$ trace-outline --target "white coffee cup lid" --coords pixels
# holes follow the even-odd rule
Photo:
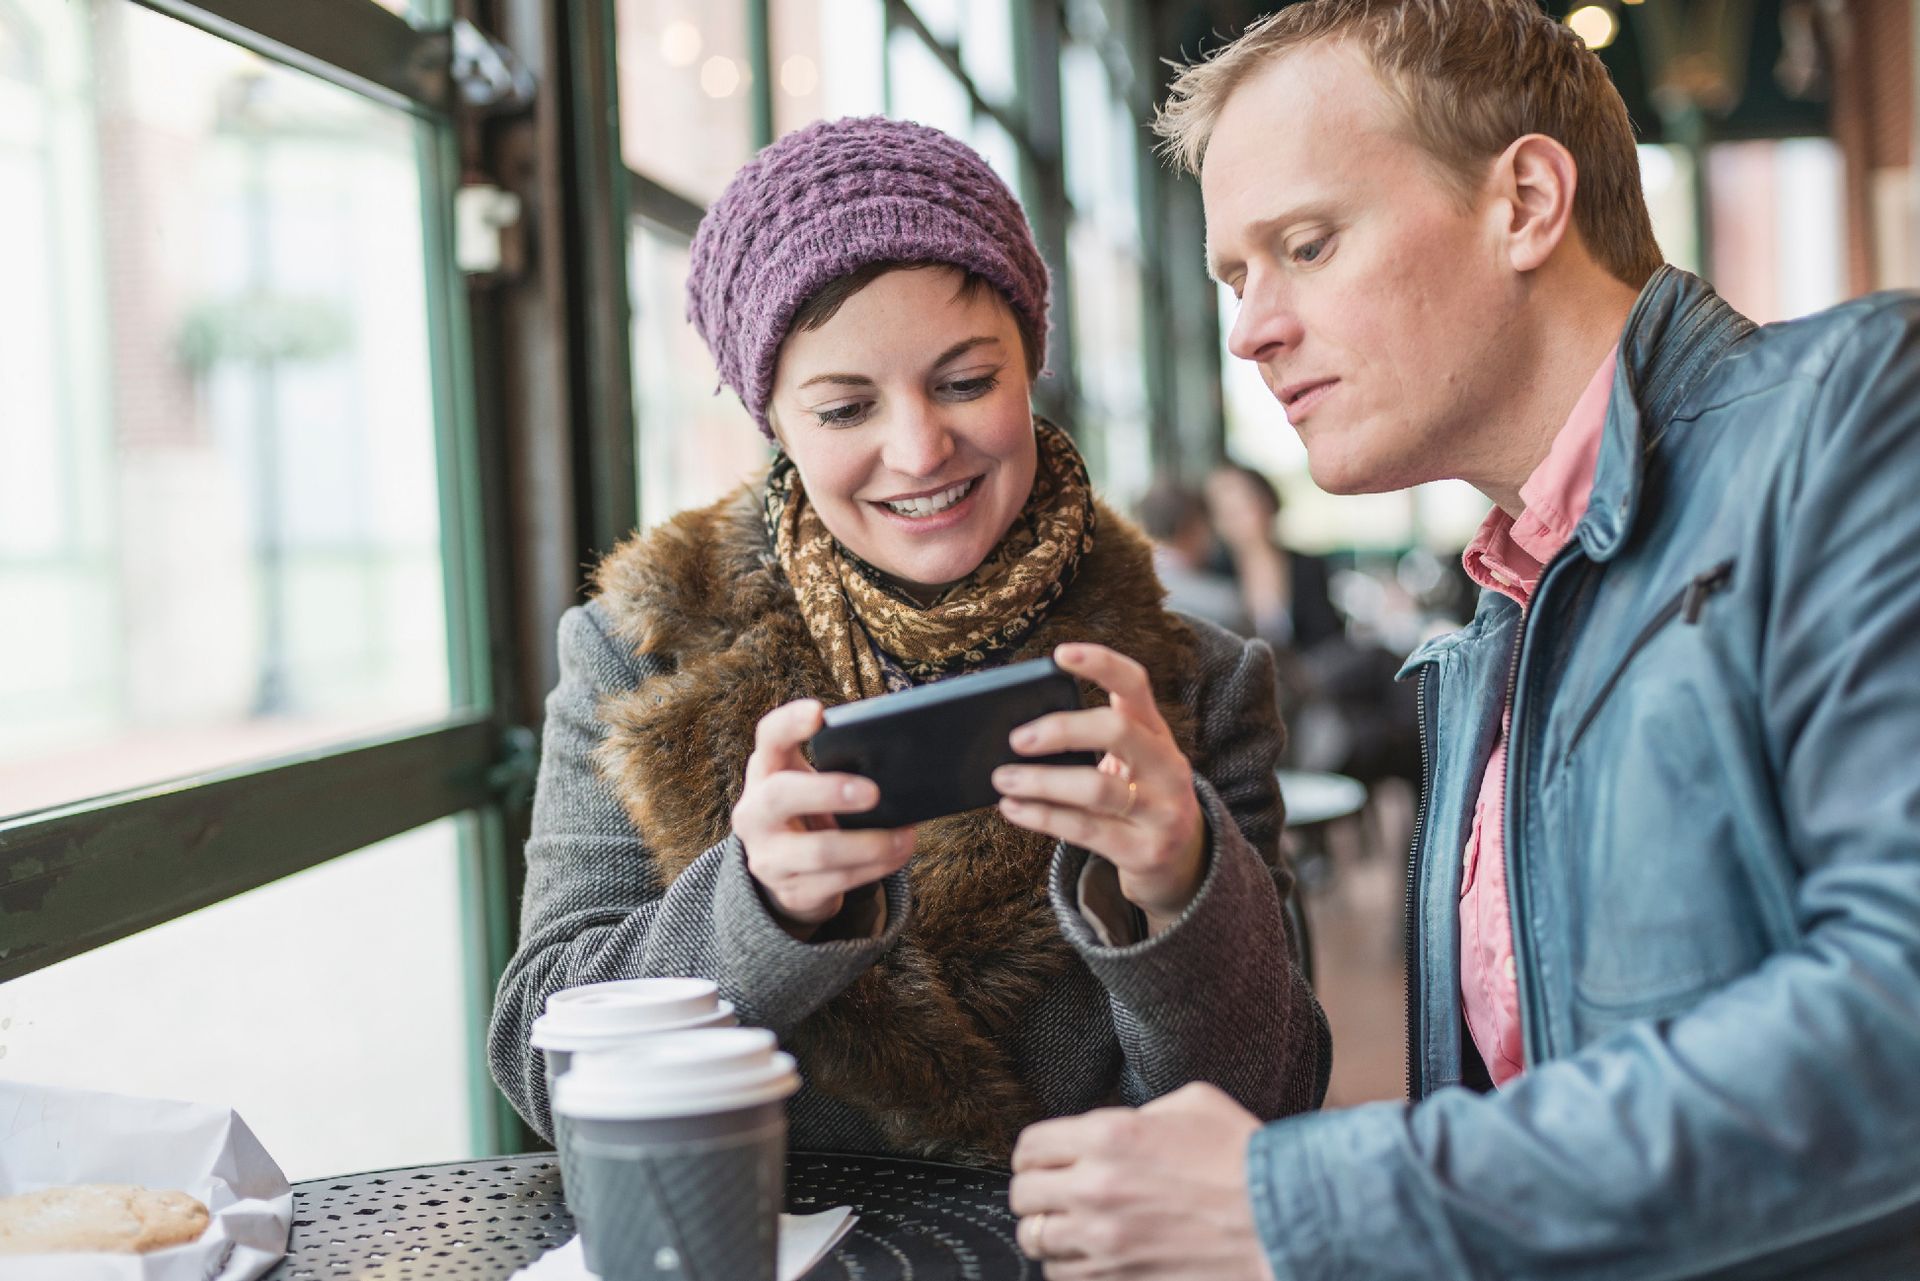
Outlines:
[[[647,1002],[629,1002],[616,995],[603,998],[571,1000],[557,1004],[533,1022],[529,1040],[535,1049],[577,1052],[612,1048],[654,1035],[697,1029],[731,1027],[738,1022],[733,1004],[721,999],[704,1012],[687,1017],[664,1020],[659,1017],[660,1011]]]
[[[558,990],[547,997],[544,1010],[551,1012],[556,1006],[579,1001],[599,1001],[614,997],[656,1009],[662,1022],[680,1021],[710,1012],[715,1008],[718,997],[718,986],[713,980],[696,977],[654,977],[587,984]]]
[[[655,1036],[619,1047],[578,1053],[555,1084],[554,1108],[566,1117],[591,1119],[658,1119],[736,1110],[786,1099],[799,1089],[800,1079],[793,1056],[777,1050],[773,1032],[757,1028],[712,1028]]]

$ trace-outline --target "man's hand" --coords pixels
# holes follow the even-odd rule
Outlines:
[[[1048,1281],[1127,1277],[1169,1281],[1274,1281],[1254,1226],[1245,1170],[1245,1148],[1261,1122],[1214,1086],[1195,1083],[1137,1110],[1109,1109],[1033,1125],[1022,1134],[1012,1157],[1011,1207],[1021,1218],[1016,1239],[1027,1256],[1043,1260]]]

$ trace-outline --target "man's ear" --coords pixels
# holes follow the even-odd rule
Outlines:
[[[1509,215],[1504,234],[1509,262],[1516,271],[1529,272],[1545,264],[1570,232],[1577,181],[1577,166],[1571,153],[1562,143],[1542,134],[1528,134],[1513,142],[1495,163],[1492,179]]]

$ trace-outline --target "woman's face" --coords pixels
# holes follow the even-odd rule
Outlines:
[[[795,464],[810,500],[828,529],[846,548],[910,589],[935,589],[970,575],[1000,540],[1032,491],[1037,455],[1029,398],[1030,377],[1012,310],[993,288],[959,294],[963,275],[952,268],[891,270],[854,295],[819,329],[790,332],[779,355],[769,416],[777,437]]]

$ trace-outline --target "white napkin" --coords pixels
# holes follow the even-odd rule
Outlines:
[[[223,1107],[0,1081],[0,1196],[75,1183],[128,1183],[187,1192],[207,1205],[212,1221],[197,1241],[141,1255],[90,1253],[25,1255],[0,1258],[1,1281],[253,1281],[285,1256],[293,1198],[283,1173],[237,1114]]]
[[[857,1222],[857,1217],[849,1207],[838,1207],[808,1215],[780,1215],[777,1274],[778,1281],[798,1281],[832,1250]],[[564,1245],[549,1252],[532,1264],[515,1273],[511,1281],[597,1281],[596,1275],[586,1268],[580,1237],[576,1236]]]

